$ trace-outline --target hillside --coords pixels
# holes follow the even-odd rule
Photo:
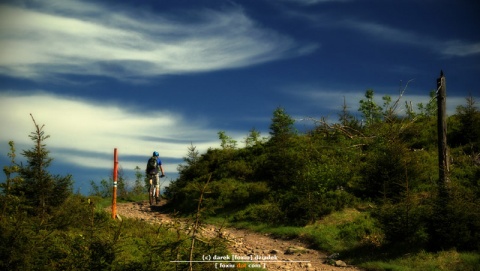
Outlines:
[[[349,266],[335,267],[335,261],[330,262],[333,264],[326,264],[329,260],[327,255],[314,249],[307,248],[310,245],[298,239],[286,240],[280,239],[268,234],[262,234],[242,229],[234,228],[230,227],[224,228],[214,225],[203,225],[200,236],[207,239],[219,236],[226,240],[230,258],[236,257],[240,258],[251,257],[266,257],[265,262],[253,262],[253,264],[260,264],[261,270],[286,270],[297,271],[314,270],[337,271],[341,270],[348,271],[360,270],[357,268]],[[117,212],[120,216],[139,220],[154,224],[175,224],[178,219],[161,206],[149,206],[148,201],[139,201],[141,202],[123,203],[117,205]],[[187,220],[181,219],[185,232],[191,226]],[[107,207],[106,211],[111,211],[111,207]],[[337,264],[344,265],[341,261]],[[206,262],[205,265],[213,265]]]
[[[247,135],[242,146],[222,130],[219,134],[221,148],[199,153],[192,144],[179,170],[179,178],[171,183],[166,191],[171,207],[185,215],[196,213],[198,200],[202,198],[202,216],[207,220],[223,220],[230,224],[250,228],[284,228],[291,232],[285,235],[302,235],[324,251],[349,255],[352,263],[368,266],[367,262],[395,259],[400,255],[417,253],[425,250],[434,253],[449,250],[480,251],[480,210],[480,113],[472,96],[466,99],[466,105],[457,107],[456,114],[448,117],[448,141],[446,181],[440,181],[438,155],[437,119],[434,92],[429,104],[419,104],[416,110],[408,104],[402,109],[400,101],[387,96],[382,97],[383,105],[376,104],[373,90],[366,90],[365,98],[359,101],[360,120],[345,108],[339,114],[339,122],[333,122],[323,118],[316,121],[315,129],[299,134],[295,128],[295,120],[282,108],[277,108],[273,113],[269,137],[263,137],[253,128]],[[329,237],[321,236],[322,221],[327,217],[351,208],[364,211],[347,221],[333,222]],[[384,251],[383,257],[378,257],[378,251]]]
[[[322,264],[326,255],[339,255],[341,260],[351,265],[346,269],[388,270],[478,270],[480,260],[480,113],[472,97],[466,98],[466,106],[459,106],[455,114],[448,117],[448,141],[446,181],[440,181],[437,142],[436,112],[433,104],[419,105],[416,112],[407,103],[402,115],[398,114],[400,103],[386,96],[382,106],[375,104],[373,91],[369,90],[360,102],[361,121],[344,108],[337,123],[319,119],[314,129],[301,134],[295,130],[295,121],[281,108],[274,110],[268,138],[253,129],[249,132],[242,147],[223,131],[218,132],[221,148],[199,153],[193,143],[179,168],[179,177],[166,189],[165,196],[168,202],[159,209],[131,203],[120,205],[120,215],[126,219],[114,221],[102,206],[109,199],[110,183],[102,180],[101,186],[93,186],[96,195],[86,196],[72,193],[73,176],[52,175],[47,168],[52,161],[45,143],[49,137],[31,116],[35,127],[31,135],[32,147],[21,152],[27,162],[17,164],[14,140],[9,142],[11,164],[3,167],[8,181],[0,185],[0,270],[214,270],[215,266],[192,260],[208,256],[251,255],[276,257],[289,262],[268,263],[270,269],[300,270],[336,270],[334,266]],[[119,200],[137,202],[146,197],[142,174],[138,172],[135,188],[130,191],[119,181]],[[335,259],[328,259],[327,263],[334,264]],[[295,259],[310,261],[294,263]],[[162,219],[164,223],[151,223]]]

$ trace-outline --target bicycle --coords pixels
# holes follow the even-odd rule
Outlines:
[[[154,200],[156,205],[161,201],[160,196],[161,198],[160,191],[158,192],[159,196],[157,198],[156,193],[157,186],[156,186],[153,181],[155,177],[156,179],[156,174],[149,174],[150,185],[149,188],[149,200],[150,206],[154,205]],[[165,176],[165,175],[161,175],[160,178],[166,177]],[[159,188],[160,190],[160,185],[159,184]]]

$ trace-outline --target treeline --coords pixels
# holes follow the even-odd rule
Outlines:
[[[368,209],[382,231],[384,244],[398,243],[435,250],[453,248],[472,250],[480,250],[480,113],[473,97],[467,97],[466,104],[456,108],[456,113],[448,118],[449,165],[448,182],[446,187],[439,186],[435,92],[431,93],[430,103],[414,105],[386,96],[382,97],[383,104],[376,104],[373,90],[367,90],[357,109],[362,117],[356,117],[344,103],[337,122],[331,122],[326,119],[315,119],[315,129],[302,133],[295,131],[295,122],[283,108],[277,108],[273,113],[268,137],[264,137],[254,129],[249,132],[241,146],[224,132],[218,132],[222,148],[210,149],[201,155],[193,144],[179,167],[179,178],[171,183],[166,192],[172,207],[184,213],[195,212],[202,186],[209,181],[204,197],[204,211],[212,216],[228,217],[231,221],[300,226],[310,224],[335,211],[348,207],[363,207]]]
[[[110,214],[104,211],[99,203],[106,192],[106,185],[103,181],[100,186],[93,186],[93,191],[100,195],[87,197],[72,192],[73,179],[71,175],[61,176],[49,174],[48,167],[52,161],[45,143],[49,137],[44,130],[44,126],[37,125],[32,116],[36,130],[29,135],[33,142],[33,147],[20,153],[26,159],[26,163],[18,163],[14,141],[9,141],[10,149],[8,156],[11,160],[9,165],[3,167],[7,182],[0,184],[0,270],[158,270],[213,270],[214,267],[199,263],[171,262],[192,259],[200,259],[203,254],[226,254],[225,243],[219,238],[205,239],[192,245],[196,236],[183,229],[180,223],[169,225],[152,225],[144,221],[128,219],[112,219]],[[138,169],[135,188],[128,193],[141,193],[142,187],[143,178]]]

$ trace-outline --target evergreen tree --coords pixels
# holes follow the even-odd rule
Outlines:
[[[377,122],[381,120],[382,112],[382,108],[375,103],[374,98],[374,90],[370,89],[366,91],[365,96],[365,101],[364,99],[360,100],[360,106],[359,110],[362,114],[364,118],[367,125],[370,125]]]
[[[250,130],[248,135],[245,139],[245,146],[248,147],[252,147],[259,143],[263,142],[262,141],[260,132],[253,128],[253,129]]]
[[[27,160],[27,164],[20,167],[20,175],[24,180],[20,188],[26,198],[27,205],[31,207],[34,214],[39,215],[43,218],[50,212],[52,207],[56,207],[62,204],[71,193],[72,185],[72,176],[68,175],[64,177],[51,175],[47,170],[53,159],[49,157],[49,152],[44,141],[50,137],[44,133],[44,125],[40,126],[36,123],[32,115],[31,116],[35,126],[35,131],[31,133],[30,137],[35,144],[30,150],[24,150],[22,154]]]
[[[235,140],[231,137],[227,135],[225,131],[219,131],[218,134],[219,138],[221,141],[221,145],[222,149],[235,149],[237,144],[236,140]]]
[[[461,145],[466,145],[469,153],[476,152],[480,151],[480,112],[476,106],[476,102],[473,96],[466,97],[467,102],[465,106],[461,105],[456,108],[460,126],[458,130],[454,134],[453,142],[452,143],[458,146]]]
[[[303,165],[301,163],[294,147],[296,145],[296,141],[294,125],[294,120],[287,114],[283,108],[279,107],[273,113],[272,122],[270,126],[270,133],[271,137],[267,145],[267,154],[265,174],[264,178],[270,182],[270,186],[275,190],[279,190],[288,189],[294,182],[294,178],[293,174],[297,173]]]
[[[129,189],[127,181],[122,167],[120,165],[118,169],[117,180],[117,189],[118,197],[121,198],[125,199],[128,197],[128,193]],[[112,175],[111,182],[113,185],[113,177]]]
[[[138,166],[136,166],[134,170],[135,170],[135,184],[133,189],[133,193],[136,195],[140,195],[146,192],[146,185],[144,181],[144,175],[143,175],[140,167]]]
[[[21,177],[19,175],[20,168],[15,161],[16,156],[15,151],[15,146],[14,141],[9,141],[10,151],[7,156],[11,158],[11,164],[8,166],[4,166],[3,170],[6,176],[6,183],[0,183],[1,192],[0,196],[2,207],[2,219],[10,209],[13,209],[17,206],[21,199],[21,197],[14,195],[22,181]]]
[[[199,152],[192,143],[188,148],[188,152],[186,157],[182,157],[185,163],[178,166],[177,169],[179,173],[179,177],[175,180],[170,183],[168,187],[165,188],[165,196],[170,199],[170,203],[174,205],[180,204],[183,201],[189,199],[182,190],[184,188],[190,183],[194,180],[208,172],[208,167],[200,165],[201,159]],[[146,182],[148,185],[148,180]]]
[[[90,194],[94,196],[98,196],[104,198],[110,198],[112,197],[113,189],[113,182],[111,178],[107,179],[109,180],[103,179],[100,182],[100,186],[94,181],[93,180],[90,182],[92,190],[91,190]]]
[[[270,133],[273,141],[281,141],[294,134],[295,134],[294,125],[294,120],[287,114],[283,108],[279,107],[273,112],[272,122],[270,126]]]
[[[354,129],[358,129],[359,128],[359,124],[358,121],[355,116],[354,116],[349,112],[348,108],[349,108],[346,103],[345,97],[344,96],[344,101],[341,108],[341,112],[338,114],[339,118],[340,124],[345,127],[350,127]]]

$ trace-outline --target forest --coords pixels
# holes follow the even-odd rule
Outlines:
[[[430,103],[413,105],[398,98],[382,96],[382,104],[377,104],[373,90],[367,90],[353,112],[344,104],[338,114],[338,120],[312,119],[315,127],[301,134],[295,128],[295,121],[281,106],[274,110],[268,136],[252,128],[241,143],[219,130],[220,148],[211,148],[201,154],[193,144],[188,149],[183,164],[178,166],[179,177],[168,186],[165,192],[169,208],[182,218],[196,217],[204,223],[218,223],[268,232],[283,238],[302,238],[316,248],[331,253],[341,253],[350,263],[369,270],[416,270],[398,267],[412,265],[411,261],[423,261],[427,258],[437,258],[434,270],[477,270],[480,262],[480,112],[473,97],[467,97],[464,105],[458,106],[454,114],[448,117],[448,170],[446,183],[439,182],[436,93],[432,91]],[[7,182],[0,184],[0,270],[187,270],[190,266],[165,264],[172,259],[187,258],[194,253],[222,253],[227,247],[220,241],[198,242],[196,250],[191,249],[192,238],[188,234],[167,226],[153,226],[137,220],[113,221],[100,205],[109,195],[92,181],[94,193],[88,196],[72,193],[73,176],[52,175],[47,169],[52,160],[45,142],[49,137],[32,116],[35,129],[31,134],[32,148],[21,152],[27,163],[21,165],[17,161],[14,141],[10,141],[10,164],[3,167]],[[136,186],[132,191],[124,191],[119,200],[134,200],[146,194],[141,182],[143,176],[138,170]],[[447,257],[449,264],[438,264],[439,254]],[[108,181],[101,180],[105,191],[109,190]]]

